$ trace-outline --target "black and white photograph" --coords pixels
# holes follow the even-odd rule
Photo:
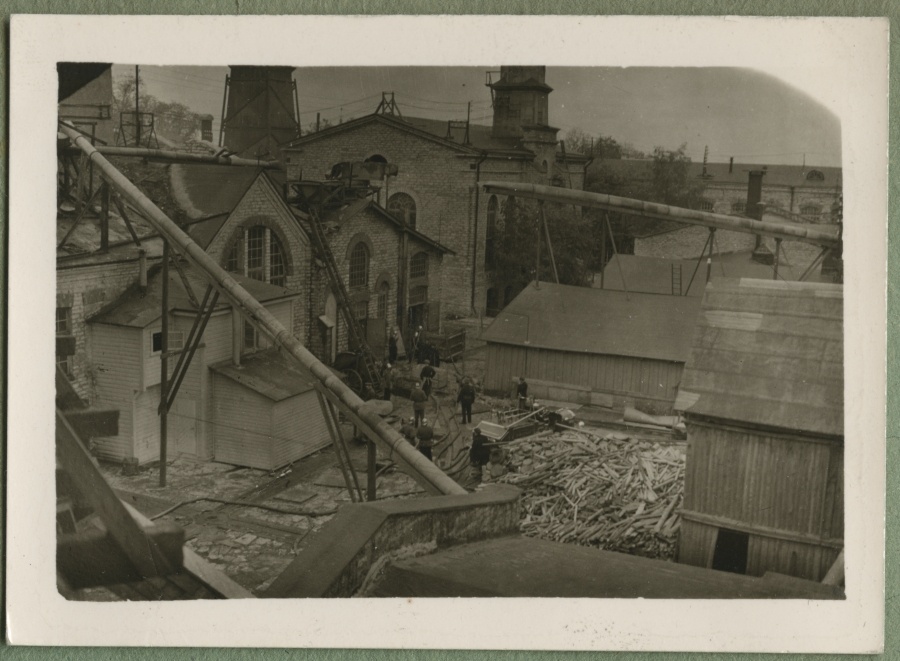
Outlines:
[[[25,643],[753,651],[877,651],[883,632],[883,564],[887,26],[875,19],[494,18],[296,17],[279,26],[272,18],[96,18],[77,25],[65,17],[17,17],[13,24],[10,276],[9,631]],[[33,622],[27,601],[59,613],[61,624]],[[96,624],[98,614],[116,612],[132,625]],[[348,641],[345,622],[369,619]],[[35,58],[35,39],[56,44]],[[290,34],[314,34],[301,45]]]

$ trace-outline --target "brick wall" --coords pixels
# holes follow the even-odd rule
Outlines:
[[[794,187],[793,194],[790,187],[785,186],[763,185],[762,192],[762,201],[768,206],[779,208],[798,216],[805,205],[816,205],[821,211],[819,217],[811,222],[831,223],[831,207],[841,193],[839,188]],[[703,196],[714,204],[712,212],[730,214],[735,203],[746,203],[748,186],[736,184],[707,184]]]
[[[91,363],[91,339],[86,327],[86,319],[114,300],[130,286],[137,283],[139,271],[137,258],[111,263],[69,267],[62,265],[57,268],[57,307],[71,307],[72,331],[76,339],[76,350],[72,359],[73,385],[80,397],[92,404],[95,398],[93,367]],[[148,259],[148,267],[156,260]]]
[[[288,256],[287,288],[293,291],[308,293],[310,285],[310,260],[311,250],[308,237],[272,186],[261,175],[251,186],[232,212],[206,250],[224,268],[228,250],[244,229],[258,225],[264,225],[277,234]],[[292,332],[301,339],[307,337],[309,325],[308,300],[305,296],[302,303],[294,306]]]
[[[399,167],[399,175],[390,178],[379,193],[378,200],[385,207],[391,195],[400,192],[410,195],[416,202],[418,230],[453,250],[457,254],[444,256],[441,272],[440,303],[442,316],[468,315],[474,311],[483,311],[488,279],[484,271],[485,214],[488,196],[481,192],[476,193],[476,156],[378,121],[370,122],[321,135],[287,152],[288,179],[322,179],[335,163],[346,161],[361,161],[377,154]],[[552,162],[547,172],[541,172],[531,160],[514,159],[493,155],[481,163],[479,180],[522,181],[546,184],[556,175],[565,187],[583,188],[582,168],[553,162],[548,152],[541,157]],[[473,270],[475,283],[474,307],[472,303]]]

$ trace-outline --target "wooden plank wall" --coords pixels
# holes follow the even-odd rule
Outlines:
[[[114,461],[121,461],[135,456],[133,402],[134,393],[140,386],[140,348],[141,330],[100,324],[90,324],[93,366],[96,371],[96,394],[98,406],[107,406],[120,409],[118,436],[94,439],[94,447],[101,458]]]
[[[673,403],[683,369],[683,363],[601,354],[590,354],[521,347],[488,342],[485,380],[485,388],[494,391],[510,390],[511,379],[524,374],[528,378],[571,384],[587,387],[596,392],[602,392]]]
[[[721,528],[743,529],[749,535],[747,572],[753,576],[773,571],[820,581],[841,550],[835,546],[843,537],[843,447],[839,441],[820,439],[802,439],[798,437],[698,422],[689,418],[684,503],[685,518],[693,513],[722,520],[721,526],[709,521],[683,520],[678,561],[705,567],[711,566],[717,532]]]
[[[325,447],[331,442],[323,415],[314,391],[310,391],[275,403],[273,418],[273,468],[277,468],[298,460]]]
[[[216,439],[215,450],[215,461],[268,470],[274,469],[272,454],[272,423],[273,403],[266,398],[220,375],[213,375],[214,406],[213,433]]]

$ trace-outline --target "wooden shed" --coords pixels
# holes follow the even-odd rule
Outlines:
[[[651,413],[670,413],[673,405],[685,362],[689,353],[693,327],[700,305],[699,298],[605,290],[583,287],[541,283],[528,285],[495,319],[483,336],[487,344],[487,359],[484,385],[486,390],[505,394],[511,392],[517,376],[525,376],[529,384],[529,393],[540,399],[617,407],[631,405]]]
[[[742,279],[713,281],[707,288],[675,409],[685,412],[688,441],[679,562],[752,575],[776,572],[818,581],[823,578],[843,548],[843,314],[841,285]]]
[[[325,447],[330,441],[325,419],[309,376],[280,356],[276,349],[247,356],[239,366],[230,361],[212,366],[214,411],[217,423],[215,461],[268,470],[272,470],[286,465]]]

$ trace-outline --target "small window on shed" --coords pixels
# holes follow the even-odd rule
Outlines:
[[[56,334],[61,335],[67,335],[71,333],[71,307],[56,307]]]
[[[823,171],[813,169],[808,172],[806,176],[806,180],[817,181],[824,181],[825,177]]]
[[[168,336],[168,345],[167,349],[169,352],[182,349],[184,344],[184,331],[169,331]],[[162,331],[157,331],[152,333],[151,338],[151,353],[156,354],[162,352]]]
[[[428,255],[424,252],[418,252],[410,259],[410,279],[428,278]]]

